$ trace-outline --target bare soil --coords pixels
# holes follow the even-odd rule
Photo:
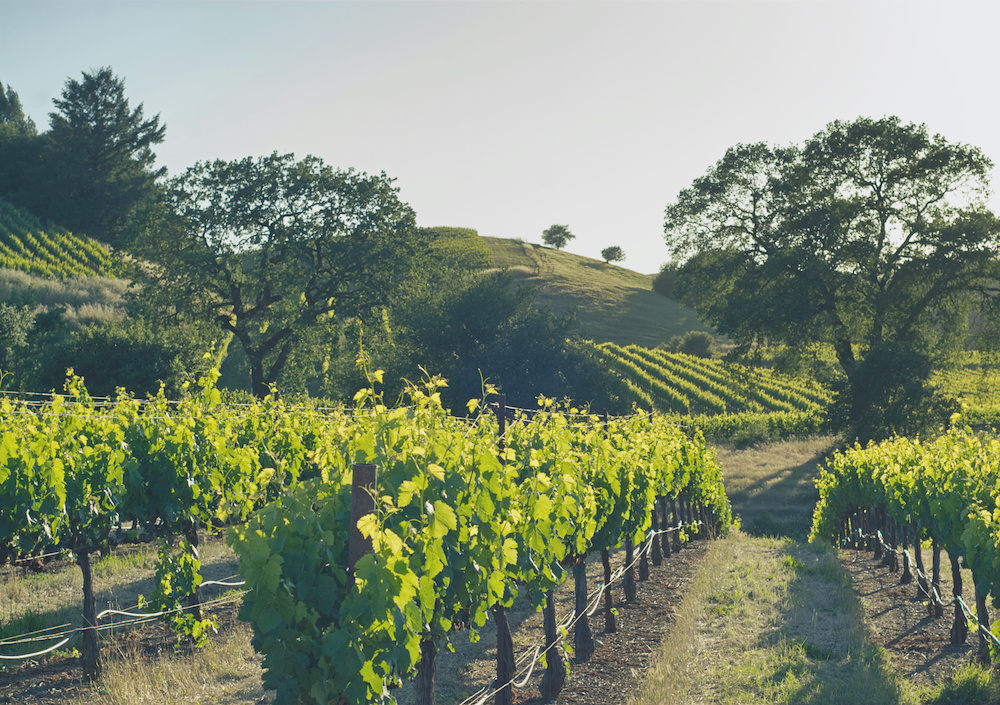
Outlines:
[[[864,608],[871,639],[889,653],[892,665],[902,677],[922,686],[938,686],[954,674],[956,670],[972,661],[978,648],[979,638],[973,631],[964,644],[952,645],[950,635],[954,617],[950,563],[946,554],[942,552],[941,567],[941,594],[945,607],[942,617],[929,617],[928,599],[918,594],[917,582],[901,585],[902,563],[899,572],[893,572],[879,560],[875,560],[871,551],[845,549],[840,552],[841,563],[851,578],[856,592]],[[963,600],[969,605],[975,605],[973,584],[969,571],[963,570]],[[925,566],[930,570],[930,551],[924,549]]]

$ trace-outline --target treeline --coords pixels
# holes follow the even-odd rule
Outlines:
[[[473,229],[417,227],[415,212],[399,198],[391,177],[333,168],[315,156],[271,155],[232,161],[201,162],[173,177],[155,163],[154,148],[166,139],[166,124],[128,101],[123,81],[108,66],[67,81],[43,133],[25,113],[15,90],[0,83],[0,196],[12,244],[42,231],[94,238],[110,248],[131,287],[99,320],[70,320],[68,302],[42,302],[30,284],[7,297],[0,312],[0,341],[6,388],[26,391],[60,389],[68,366],[85,375],[94,394],[113,394],[119,386],[139,395],[156,393],[162,383],[171,397],[213,363],[221,365],[222,386],[263,398],[272,390],[346,399],[366,380],[356,364],[360,355],[386,369],[391,393],[401,393],[404,379],[418,379],[424,370],[453,380],[444,397],[455,406],[480,394],[485,379],[502,386],[513,403],[531,407],[537,395],[578,397],[618,411],[618,400],[591,388],[589,358],[572,347],[573,323],[536,305],[533,293],[492,268],[491,255]],[[37,277],[79,274],[73,264],[90,245],[66,248],[65,266],[35,264]]]

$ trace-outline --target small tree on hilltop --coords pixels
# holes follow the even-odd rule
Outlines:
[[[625,260],[625,254],[623,250],[620,246],[612,246],[602,249],[601,255],[605,262],[605,263],[618,262]]]
[[[567,225],[553,225],[545,230],[542,235],[542,239],[545,244],[558,249],[562,249],[568,242],[575,237],[570,231]]]

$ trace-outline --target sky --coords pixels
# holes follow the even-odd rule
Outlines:
[[[1000,4],[994,1],[672,0],[398,2],[133,0],[119,1],[0,0],[0,80],[18,93],[26,112],[43,131],[67,80],[108,65],[124,80],[129,102],[166,123],[166,140],[156,148],[157,163],[176,176],[199,161],[262,156],[273,152],[316,155],[333,167],[390,175],[422,226],[468,227],[484,235],[541,243],[542,230],[564,223],[575,236],[565,249],[594,258],[611,244],[624,248],[627,268],[651,274],[670,258],[663,234],[663,209],[737,143],[800,144],[835,120],[894,115],[1000,160],[997,79],[1000,74]]]

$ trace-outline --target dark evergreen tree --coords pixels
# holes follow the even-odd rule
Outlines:
[[[132,218],[139,209],[155,197],[158,179],[165,175],[166,168],[154,168],[155,156],[152,148],[164,140],[166,125],[161,125],[159,115],[146,119],[142,104],[132,110],[125,95],[124,80],[113,74],[109,66],[92,73],[84,72],[80,81],[68,79],[60,97],[53,101],[57,111],[50,113],[50,130],[45,136],[42,155],[43,169],[36,176],[33,192],[22,197],[22,204],[37,215],[47,218],[72,230],[114,245],[123,244]]]

